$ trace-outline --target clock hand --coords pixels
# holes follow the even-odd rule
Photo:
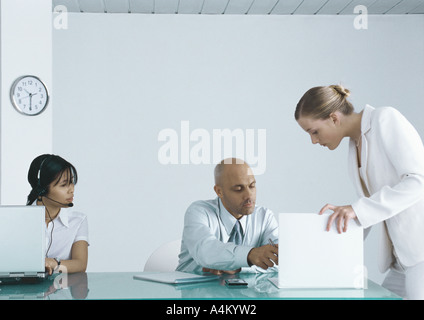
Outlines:
[[[39,93],[32,93],[28,92],[24,87],[24,90],[27,94],[28,93],[29,96],[28,97],[32,98],[32,96],[34,96],[38,94]]]

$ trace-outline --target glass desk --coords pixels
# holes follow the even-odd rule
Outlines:
[[[142,272],[107,272],[103,273],[93,273],[59,274],[39,283],[29,284],[22,283],[16,284],[0,284],[0,300],[30,299],[51,300],[68,300],[72,299],[103,300],[136,300],[140,299],[169,300],[269,300],[296,299],[400,299],[400,297],[385,289],[372,281],[368,280],[366,289],[279,289],[267,279],[278,276],[275,274],[262,274],[242,273],[235,275],[225,275],[215,280],[203,283],[180,285],[173,285],[135,279],[132,277]],[[226,286],[224,281],[228,278],[242,278],[248,282],[248,287],[236,288]]]

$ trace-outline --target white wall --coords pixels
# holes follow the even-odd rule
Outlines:
[[[212,134],[214,129],[266,129],[266,172],[257,176],[258,203],[275,211],[316,212],[327,202],[342,205],[351,203],[356,197],[347,173],[347,140],[333,152],[311,144],[309,138],[298,126],[293,117],[294,109],[302,94],[312,86],[342,83],[352,91],[351,99],[359,112],[366,102],[374,106],[391,105],[401,110],[424,136],[424,125],[421,95],[424,83],[424,67],[423,16],[369,16],[368,30],[356,30],[353,26],[353,16],[219,16],[197,15],[69,14],[68,30],[54,30],[54,59],[55,107],[53,117],[53,151],[65,157],[77,167],[80,179],[76,189],[75,206],[88,214],[91,241],[88,271],[128,271],[141,270],[151,252],[162,243],[181,237],[184,213],[188,205],[195,200],[213,198],[213,165],[193,164],[161,165],[158,160],[158,151],[164,142],[158,141],[158,133],[165,128],[180,131],[181,121],[189,120],[190,130],[201,128]],[[367,242],[366,260],[371,278],[379,281],[381,277],[376,270],[375,255],[375,234]]]
[[[39,77],[47,86],[50,93],[52,93],[52,42],[51,1],[47,0],[1,0],[0,7],[0,55],[1,59],[0,68],[1,73],[0,116],[0,201],[1,205],[26,204],[26,198],[31,189],[27,179],[27,175],[30,163],[38,155],[44,153],[52,153],[52,114],[53,102],[51,98],[48,107],[41,115],[31,117],[20,114],[13,108],[10,98],[10,89],[13,82],[19,77],[25,75],[34,75]]]

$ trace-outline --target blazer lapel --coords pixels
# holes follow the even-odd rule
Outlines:
[[[362,142],[361,151],[361,163],[362,171],[366,173],[368,162],[368,145],[366,137],[366,133],[370,130],[371,114],[374,108],[368,105],[366,105],[363,112],[361,123],[361,136]],[[354,140],[350,139],[349,146],[349,153],[348,157],[349,167],[349,171],[356,189],[357,193],[362,197],[366,196],[361,183],[358,165],[357,153],[357,149]],[[369,186],[367,178],[365,174],[364,181],[365,185],[369,191]]]
[[[361,170],[365,173],[363,179],[363,181],[366,187],[370,194],[372,194],[370,189],[369,187],[369,183],[367,175],[368,157],[368,147],[367,134],[371,127],[371,116],[374,109],[374,108],[368,105],[366,105],[363,112],[361,124],[361,140],[362,138],[361,145]]]

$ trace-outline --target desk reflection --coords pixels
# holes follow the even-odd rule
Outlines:
[[[89,291],[88,286],[88,278],[87,273],[76,273],[72,274],[58,273],[48,277],[47,279],[34,283],[28,283],[22,282],[11,284],[0,285],[0,300],[23,300],[27,299],[32,300],[57,300],[80,299],[86,299]]]
[[[185,285],[179,285],[177,286],[173,285],[176,290],[181,290],[181,298],[186,299],[198,299],[199,297],[203,299],[215,298],[218,296],[227,299],[266,299],[271,297],[277,293],[280,290],[272,284],[268,279],[273,276],[275,277],[277,274],[267,273],[258,273],[254,274],[242,273],[231,275],[225,274],[221,276],[218,282],[213,286],[213,290],[211,290],[211,284],[207,282],[201,284]],[[245,287],[231,286],[226,285],[225,280],[230,279],[234,279],[239,278],[244,280],[249,284]]]
[[[265,299],[383,299],[399,299],[401,298],[368,279],[367,289],[279,289],[270,282],[269,278],[277,277],[277,273],[241,273],[234,275],[223,275],[218,279],[206,282],[181,285],[174,285],[135,279],[134,277],[142,272],[97,272],[93,273],[56,274],[44,281],[34,284],[0,284],[0,300],[32,299],[49,300],[74,300],[93,299],[97,300],[104,299],[124,300],[145,299],[174,299],[179,300],[202,299],[206,300],[221,299],[234,299],[245,300],[256,299],[260,300]],[[245,287],[230,287],[225,284],[225,280],[231,278],[241,278],[249,284]]]

